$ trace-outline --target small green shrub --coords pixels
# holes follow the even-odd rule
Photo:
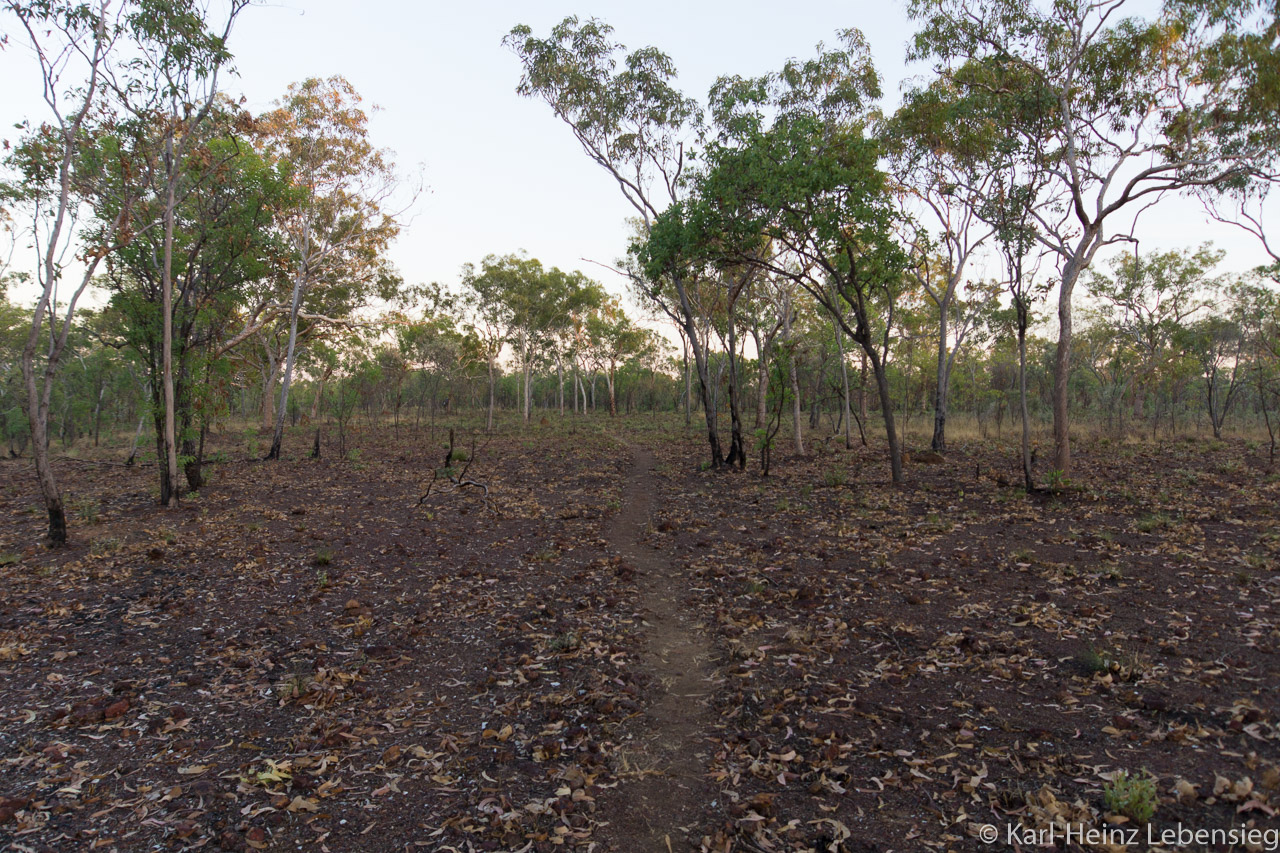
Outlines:
[[[1124,815],[1139,824],[1148,823],[1155,813],[1157,801],[1155,780],[1146,770],[1140,775],[1131,776],[1127,771],[1121,771],[1103,788],[1104,805],[1109,813]]]
[[[1261,570],[1267,568],[1269,561],[1267,555],[1256,553],[1246,553],[1240,558],[1245,565],[1256,570]]]
[[[298,672],[287,677],[275,685],[274,692],[278,702],[282,705],[291,700],[301,698],[308,693],[314,681],[314,675],[309,672]]]
[[[92,542],[89,552],[92,556],[105,556],[118,551],[121,547],[121,542],[118,538],[112,537],[98,539]],[[3,565],[3,558],[0,558],[0,565]]]
[[[331,564],[333,557],[331,550],[324,548],[319,548],[314,554],[312,560],[313,565],[323,567]]]
[[[1063,470],[1059,469],[1050,469],[1045,476],[1045,483],[1047,490],[1052,493],[1057,494],[1070,488],[1071,482]]]
[[[570,631],[553,637],[548,644],[548,648],[554,652],[569,651],[576,650],[582,644],[579,636],[576,632]]]
[[[1109,672],[1115,663],[1114,657],[1110,651],[1090,646],[1076,656],[1076,662],[1087,674],[1101,674]]]
[[[97,501],[89,498],[84,498],[72,504],[72,509],[76,519],[85,524],[90,525],[96,525],[99,521],[99,505]]]
[[[1171,526],[1171,520],[1167,514],[1157,512],[1148,515],[1134,522],[1134,526],[1137,531],[1144,533],[1150,533]]]

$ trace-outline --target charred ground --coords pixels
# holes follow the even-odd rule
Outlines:
[[[807,459],[778,459],[772,475],[700,471],[698,437],[636,421],[621,430],[586,424],[504,433],[478,449],[468,475],[490,486],[489,506],[474,489],[420,499],[446,441],[442,435],[362,435],[355,458],[254,462],[229,441],[209,487],[171,511],[153,505],[154,470],[64,460],[75,543],[54,553],[37,545],[43,526],[26,460],[0,462],[0,839],[14,849],[180,849],[455,850],[650,849],[775,850],[982,850],[979,826],[1117,825],[1103,789],[1117,771],[1155,776],[1157,826],[1280,828],[1280,702],[1275,689],[1280,668],[1280,481],[1247,444],[1194,439],[1161,446],[1086,444],[1072,483],[1030,498],[1015,489],[1013,454],[990,443],[956,448],[942,464],[910,466],[907,489],[891,489],[879,453],[819,444]],[[652,825],[673,791],[682,798],[669,827]],[[626,517],[643,500],[647,525]],[[686,678],[671,656],[690,655]]]

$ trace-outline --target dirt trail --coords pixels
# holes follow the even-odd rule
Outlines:
[[[639,667],[653,678],[653,688],[645,698],[643,724],[633,740],[623,746],[618,768],[622,781],[610,812],[600,816],[611,824],[603,833],[619,851],[675,851],[697,849],[701,836],[700,815],[716,792],[705,776],[710,746],[703,736],[715,723],[708,701],[713,688],[710,646],[694,611],[681,601],[689,583],[664,554],[643,543],[658,493],[652,470],[656,461],[649,450],[631,447],[633,462],[623,489],[622,506],[606,533],[610,545],[636,569],[647,645]]]

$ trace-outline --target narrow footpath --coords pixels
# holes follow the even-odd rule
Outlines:
[[[632,740],[621,747],[618,770],[621,781],[608,814],[599,815],[610,823],[601,833],[614,850],[638,853],[697,850],[703,829],[698,818],[717,792],[705,777],[711,745],[704,739],[716,722],[709,701],[714,685],[712,681],[711,647],[694,611],[682,602],[690,582],[665,555],[644,542],[658,494],[652,452],[631,446],[632,465],[623,488],[622,505],[605,534],[611,547],[636,570],[644,628],[645,647],[638,668],[652,678],[652,691],[643,698],[644,717]]]

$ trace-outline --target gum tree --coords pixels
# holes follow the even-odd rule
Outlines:
[[[130,225],[137,230],[154,228],[160,232],[160,251],[150,259],[160,280],[161,374],[163,473],[160,504],[174,506],[179,497],[178,419],[174,364],[174,267],[180,205],[192,188],[187,160],[194,148],[207,139],[202,130],[217,104],[222,76],[231,60],[227,42],[238,17],[250,0],[232,0],[223,8],[221,20],[210,20],[209,9],[192,0],[147,0],[134,5],[127,16],[127,28],[137,47],[136,55],[112,77],[112,86],[121,109],[131,115],[130,125],[140,156],[128,175],[137,177],[146,203],[140,204]]]
[[[912,59],[933,59],[938,76],[963,93],[975,92],[998,100],[1005,95],[1041,104],[1031,121],[1008,124],[1005,132],[1040,160],[1060,201],[1032,207],[1038,241],[1055,256],[1058,269],[1058,341],[1055,355],[1053,401],[1056,469],[1064,476],[1071,469],[1068,388],[1071,363],[1073,290],[1101,247],[1131,240],[1136,216],[1167,194],[1192,187],[1223,185],[1241,179],[1259,153],[1256,115],[1240,110],[1244,64],[1208,54],[1217,32],[1205,17],[1167,15],[1153,21],[1124,16],[1125,0],[1058,0],[1044,7],[1015,0],[912,0],[909,11],[921,25],[910,54]]]
[[[879,167],[882,147],[868,132],[871,107],[881,91],[865,40],[857,30],[843,31],[840,45],[806,61],[791,60],[779,72],[756,79],[724,78],[712,90],[712,109],[719,140],[709,147],[690,202],[671,208],[655,227],[647,262],[661,268],[691,255],[689,246],[718,255],[729,269],[746,263],[795,283],[814,298],[864,352],[874,374],[885,426],[892,481],[903,483],[901,448],[896,429],[887,369],[896,303],[904,285],[908,258],[895,235],[910,228],[900,215],[888,177]]]
[[[288,341],[272,439],[267,459],[279,459],[296,352],[299,318],[309,292],[319,284],[342,290],[346,306],[362,304],[373,289],[380,286],[385,297],[393,296],[395,277],[387,275],[381,255],[399,230],[395,217],[386,207],[399,183],[387,152],[374,148],[368,138],[367,116],[360,106],[361,98],[348,81],[337,76],[322,80],[314,77],[292,86],[278,108],[261,119],[268,136],[267,151],[276,158],[295,191],[292,203],[284,209],[277,223],[291,250]]]
[[[889,154],[890,172],[899,185],[899,196],[909,210],[918,210],[932,226],[932,234],[913,248],[912,276],[938,310],[934,424],[931,446],[935,452],[945,452],[950,378],[955,359],[974,320],[973,312],[964,313],[960,297],[970,259],[992,235],[992,227],[980,219],[979,208],[992,191],[995,175],[988,156],[996,129],[984,114],[966,108],[944,81],[908,92],[904,103],[880,131]]]
[[[633,324],[616,299],[608,299],[587,315],[586,328],[588,339],[586,355],[593,367],[604,374],[609,398],[609,412],[611,417],[617,417],[617,373],[620,366],[631,359],[642,359],[656,351],[652,332]]]
[[[201,488],[203,447],[211,410],[215,408],[210,379],[219,373],[222,358],[244,339],[244,330],[265,323],[282,309],[271,286],[274,266],[283,255],[272,224],[286,189],[275,169],[253,150],[250,138],[235,133],[246,117],[225,103],[213,111],[189,144],[179,183],[183,190],[172,213],[175,226],[171,235],[158,228],[145,229],[109,257],[104,280],[120,322],[113,331],[112,340],[137,352],[146,369],[155,418],[161,489],[172,488],[165,443],[163,291],[168,287],[172,290],[168,349],[172,374],[175,429],[181,451],[181,468],[191,489]],[[110,221],[119,211],[109,196],[94,199],[98,222]],[[138,218],[164,217],[155,199],[138,207]],[[123,187],[130,180],[128,170],[117,170],[114,180]],[[156,262],[169,246],[168,272]]]
[[[38,292],[21,357],[26,412],[38,482],[48,517],[50,544],[60,546],[67,542],[66,515],[59,486],[49,458],[48,425],[54,385],[71,334],[76,307],[105,255],[127,235],[127,216],[117,216],[77,253],[71,251],[77,240],[78,214],[83,198],[103,184],[104,165],[90,141],[110,123],[103,102],[109,59],[121,34],[120,11],[112,11],[110,2],[17,2],[6,0],[0,8],[17,22],[38,64],[47,119],[29,132],[12,153],[7,164],[19,175],[15,184],[0,187],[0,199],[29,213],[36,251],[35,276]],[[70,259],[79,261],[79,269],[67,276]]]
[[[1158,378],[1172,342],[1193,316],[1208,307],[1210,294],[1217,284],[1209,274],[1225,255],[1206,244],[1194,252],[1188,250],[1117,255],[1110,263],[1111,275],[1092,272],[1086,282],[1088,293],[1100,302],[1099,319],[1118,334],[1137,356],[1137,368],[1133,377],[1133,417],[1143,417],[1146,386]]]
[[[613,178],[627,201],[638,213],[642,241],[648,237],[659,213],[682,198],[687,139],[697,133],[701,123],[701,108],[670,85],[676,72],[670,57],[650,46],[625,53],[626,47],[611,40],[612,28],[598,20],[569,17],[553,27],[547,39],[535,37],[528,25],[515,26],[503,41],[520,59],[524,74],[516,90],[523,96],[544,100],[571,131],[587,155]],[[638,288],[676,322],[693,355],[706,422],[712,468],[724,465],[710,375],[707,336],[688,281],[676,267],[665,269],[650,268],[651,276]]]

